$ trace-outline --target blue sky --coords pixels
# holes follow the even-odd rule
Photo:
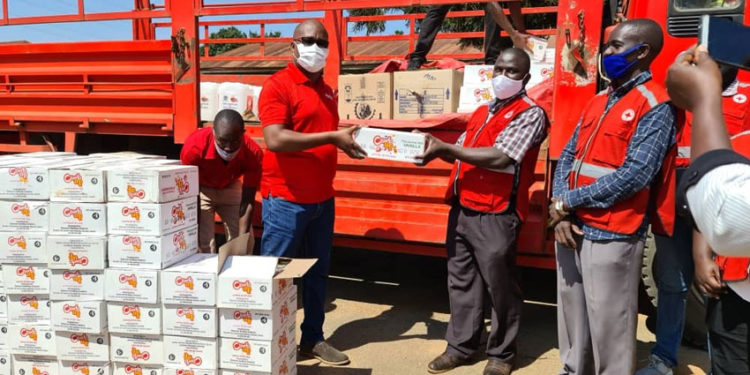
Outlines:
[[[26,40],[32,42],[96,41],[105,40],[132,40],[132,27],[130,21],[102,21],[100,22],[87,22],[8,26],[0,26],[0,41]],[[10,18],[17,17],[64,14],[75,14],[77,10],[77,0],[8,0],[8,8]],[[130,10],[133,6],[133,0],[85,0],[84,7],[87,13]],[[304,13],[266,14],[230,16],[203,18],[202,20],[244,19],[254,19],[292,17],[322,17],[322,12],[308,12]],[[281,31],[283,36],[291,35],[294,25],[282,24],[266,26],[268,31]],[[403,29],[403,21],[387,22],[387,29],[385,33],[389,34],[398,29]],[[164,39],[169,37],[170,30],[167,28],[157,29],[157,38]],[[251,30],[258,32],[257,26],[241,25],[240,30],[247,32]],[[228,3],[234,0],[204,0],[206,4],[215,3]],[[156,4],[162,4],[164,0],[151,0]],[[173,4],[180,0],[172,0]],[[253,0],[243,0],[248,3]]]

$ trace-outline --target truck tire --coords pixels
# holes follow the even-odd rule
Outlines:
[[[683,343],[695,347],[706,349],[707,337],[705,319],[706,310],[704,298],[695,286],[691,285],[687,295],[685,318],[685,324],[683,336]],[[643,293],[651,305],[641,309],[645,313],[649,315],[647,322],[647,327],[654,333],[656,309],[658,302],[658,290],[656,277],[654,272],[656,248],[655,241],[652,233],[649,232],[644,249],[642,271],[642,275]]]

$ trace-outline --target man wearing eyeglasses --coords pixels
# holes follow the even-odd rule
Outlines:
[[[261,244],[261,255],[316,258],[318,262],[303,276],[302,289],[305,317],[301,327],[300,353],[304,356],[316,358],[327,364],[344,365],[350,361],[347,356],[324,341],[323,330],[325,300],[334,222],[334,194],[333,183],[337,162],[337,148],[342,150],[351,158],[361,159],[367,154],[353,139],[354,127],[338,130],[339,121],[337,101],[332,88],[325,83],[322,78],[328,52],[328,35],[323,25],[317,20],[306,20],[296,27],[291,45],[292,63],[266,80],[259,100],[259,116],[268,150],[264,159],[261,192],[263,199],[263,215],[264,231]]]
[[[261,175],[261,167],[263,153],[259,146],[245,133],[243,117],[233,109],[225,109],[217,113],[212,127],[199,129],[188,137],[181,151],[182,164],[199,166],[200,202],[199,229],[199,246],[202,253],[216,253],[216,245],[214,239],[215,213],[218,212],[227,229],[228,240],[250,231],[252,204]]]

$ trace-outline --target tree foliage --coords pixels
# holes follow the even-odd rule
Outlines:
[[[446,18],[441,27],[441,32],[475,32],[484,30],[484,17],[461,17],[459,18]],[[418,13],[426,13],[428,8],[423,6],[413,6],[415,7],[392,8],[375,8],[350,10],[350,16],[369,16],[399,13],[411,14]],[[526,29],[554,28],[556,24],[556,14],[531,14],[523,16]],[[367,35],[385,32],[386,26],[385,21],[363,21],[354,23],[353,31],[358,32],[364,31]],[[485,3],[464,3],[454,5],[450,10],[454,11],[483,10]],[[523,0],[521,4],[525,7],[552,6],[557,4],[557,0]],[[482,47],[482,38],[461,38],[460,43],[461,47],[470,46]],[[419,33],[420,19],[415,26],[415,32]],[[410,21],[406,20],[405,25],[408,31]]]
[[[227,28],[223,28],[216,32],[211,33],[209,36],[210,39],[219,39],[242,38],[248,38],[247,34],[235,27],[232,26]],[[220,44],[209,44],[209,56],[214,56],[239,47],[245,44],[242,43],[224,43]],[[201,52],[203,51],[201,48]]]

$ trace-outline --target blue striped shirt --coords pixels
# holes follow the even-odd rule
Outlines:
[[[616,171],[599,178],[591,184],[570,190],[568,178],[572,169],[575,156],[575,149],[580,126],[579,122],[572,136],[562,152],[554,175],[553,196],[562,197],[565,204],[573,210],[579,207],[596,208],[608,208],[649,186],[659,171],[664,157],[669,147],[675,144],[675,111],[670,103],[662,103],[647,112],[638,122],[633,136],[627,148],[625,162]],[[585,238],[592,241],[602,241],[644,238],[648,228],[648,217],[646,216],[640,228],[633,234],[616,233],[596,228],[583,224],[582,228]],[[651,79],[651,72],[643,72],[618,88],[609,92],[605,111],[608,110],[631,90]],[[576,219],[579,225],[583,223]]]

